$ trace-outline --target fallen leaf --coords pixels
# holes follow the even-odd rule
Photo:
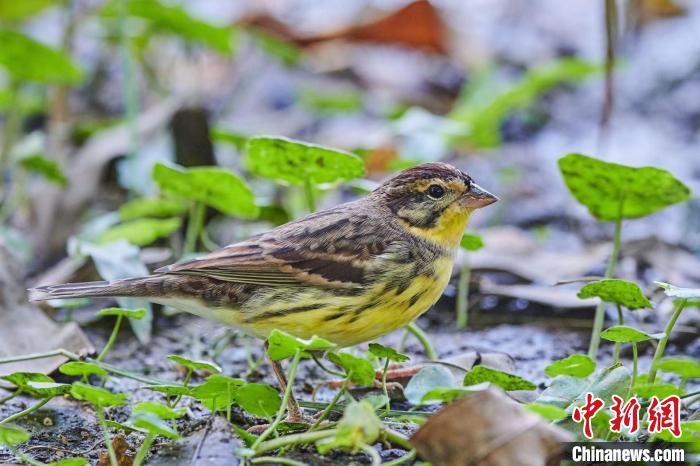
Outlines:
[[[422,458],[437,466],[490,465],[530,465],[557,464],[561,453],[561,442],[571,441],[572,437],[569,433],[548,423],[537,415],[526,410],[499,390],[489,389],[471,394],[452,403],[428,420],[410,440]]]

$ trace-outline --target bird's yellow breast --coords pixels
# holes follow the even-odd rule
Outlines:
[[[349,346],[374,339],[404,326],[426,311],[438,300],[449,281],[452,269],[452,257],[446,256],[433,262],[433,273],[412,277],[407,287],[402,290],[392,289],[386,290],[386,283],[381,281],[358,296],[338,296],[327,290],[314,289],[305,291],[292,303],[276,303],[273,309],[260,309],[260,318],[243,318],[243,313],[235,311],[229,314],[229,323],[241,328],[258,337],[264,338],[274,329],[282,330],[299,337],[306,338],[316,335],[327,339],[341,346]],[[323,307],[297,312],[292,310],[318,305],[324,303]],[[262,318],[264,312],[268,314],[280,311],[276,315]],[[284,313],[285,305],[289,309],[290,313]]]

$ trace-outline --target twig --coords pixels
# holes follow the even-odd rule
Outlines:
[[[213,423],[214,416],[213,415],[208,418],[206,427],[202,437],[198,443],[190,463],[190,466],[195,466],[197,460],[198,460],[201,450],[210,430]]]

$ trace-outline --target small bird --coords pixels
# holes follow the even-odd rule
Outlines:
[[[349,346],[374,339],[408,324],[431,307],[441,295],[451,276],[453,260],[469,218],[474,210],[496,202],[497,198],[479,186],[465,173],[446,163],[425,163],[402,171],[362,199],[317,212],[198,258],[157,269],[153,275],[110,282],[94,282],[45,286],[30,290],[31,301],[83,297],[139,297],[229,325],[264,340],[274,328],[302,338],[320,336],[340,346]],[[281,366],[272,363],[281,386],[286,386]],[[298,406],[290,405],[289,418],[299,417]]]

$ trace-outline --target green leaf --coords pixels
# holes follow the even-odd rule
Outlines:
[[[185,387],[181,385],[152,385],[150,386],[146,386],[143,388],[172,396],[176,396],[185,395],[189,396],[192,390],[192,387]]]
[[[609,406],[613,394],[626,394],[630,388],[632,381],[632,375],[629,369],[623,366],[616,366],[602,371],[591,380],[583,380],[576,377],[561,375],[553,379],[549,387],[536,399],[537,403],[554,405],[565,409],[570,413],[573,409],[573,405],[584,401],[586,392],[591,392],[597,397],[602,398]]]
[[[271,179],[297,185],[302,185],[308,180],[313,185],[320,185],[353,179],[364,175],[364,164],[361,158],[354,154],[317,145],[280,137],[254,137],[249,139],[246,145],[246,164],[249,170],[258,175]]]
[[[578,293],[578,297],[582,299],[597,297],[606,302],[618,304],[631,310],[633,310],[653,307],[651,303],[646,297],[638,285],[633,282],[619,279],[607,279],[585,284]]]
[[[69,392],[71,388],[70,384],[51,382],[33,382],[31,381],[27,383],[29,388],[38,394],[42,398],[59,396],[65,394]]]
[[[617,325],[604,330],[601,334],[601,338],[615,342],[626,343],[639,342],[654,339],[654,336],[635,328],[623,325]]]
[[[235,147],[239,151],[243,151],[248,138],[246,135],[239,133],[233,132],[220,128],[215,128],[210,131],[210,136],[213,142],[221,142],[229,144]]]
[[[419,370],[410,380],[406,386],[404,393],[407,400],[414,405],[420,405],[424,399],[425,395],[436,389],[447,389],[456,388],[457,384],[451,371],[445,367],[440,365],[429,365]]]
[[[357,385],[368,386],[372,386],[375,378],[375,371],[371,364],[367,359],[356,357],[348,353],[342,352],[330,353],[327,358],[336,365],[343,368],[351,382]]]
[[[131,417],[131,424],[136,427],[147,431],[153,434],[160,435],[173,440],[179,439],[179,435],[169,424],[152,412],[140,412]]]
[[[153,198],[138,198],[122,205],[119,209],[119,214],[122,221],[125,221],[148,217],[166,218],[181,215],[187,212],[187,207],[183,202],[169,199]]]
[[[236,402],[236,396],[238,389],[247,383],[241,379],[224,376],[219,374],[215,374],[207,378],[204,383],[193,388],[189,395],[201,401],[204,406],[213,411],[224,409]]]
[[[700,362],[696,358],[680,356],[673,357],[663,357],[655,365],[656,369],[666,372],[671,372],[676,374],[683,379],[700,378]]]
[[[534,403],[528,403],[523,406],[526,410],[536,414],[551,422],[560,420],[566,418],[567,414],[565,410],[557,406],[546,404],[537,403],[533,402]]]
[[[314,336],[307,340],[295,337],[279,330],[274,329],[270,334],[268,338],[268,348],[267,353],[272,360],[277,361],[287,358],[294,355],[298,349],[305,353],[309,351],[320,351],[334,348],[336,345],[329,341],[319,337]]]
[[[49,466],[84,466],[88,464],[88,460],[85,458],[67,458],[58,461],[49,463]]]
[[[108,243],[120,240],[127,240],[128,242],[137,246],[147,246],[159,239],[168,237],[179,229],[181,225],[181,220],[177,218],[161,219],[142,218],[130,221],[111,227],[102,233],[98,239],[98,243]]]
[[[261,30],[256,30],[250,29],[250,35],[259,46],[268,54],[278,59],[284,64],[288,66],[296,65],[301,58],[303,51],[293,43],[278,38]]]
[[[65,363],[58,368],[60,372],[66,375],[75,376],[87,376],[93,374],[104,378],[107,377],[107,372],[99,366],[93,363],[76,361],[72,361]]]
[[[249,413],[259,418],[271,419],[276,413],[280,407],[282,402],[278,392],[272,387],[268,385],[257,383],[250,383],[241,387],[237,392],[235,396],[236,402],[239,405]]]
[[[11,446],[23,443],[29,440],[31,436],[29,432],[17,426],[9,424],[0,425],[0,445]]]
[[[619,217],[627,219],[644,217],[673,204],[688,200],[691,194],[690,189],[665,170],[653,167],[632,167],[603,161],[580,154],[569,154],[559,160],[559,167],[568,188],[577,201],[586,206],[592,215],[602,221],[614,221]],[[622,209],[619,208],[622,200]]]
[[[40,13],[45,9],[57,3],[56,0],[35,0],[9,1],[0,1],[0,19],[11,22],[19,21],[31,18],[31,17]]]
[[[403,362],[407,361],[411,358],[404,354],[398,352],[392,348],[376,343],[369,343],[369,352],[378,358],[385,358],[391,361],[399,362]]]
[[[31,81],[48,84],[76,84],[82,80],[82,72],[69,56],[62,52],[47,46],[27,36],[15,31],[0,28],[0,67],[4,68],[12,78],[22,81]]]
[[[567,375],[582,378],[586,377],[593,373],[596,367],[596,363],[589,356],[581,354],[573,354],[563,359],[552,362],[544,369],[544,373],[549,377],[555,377],[559,375]]]
[[[185,367],[189,369],[196,370],[205,370],[212,373],[221,373],[222,371],[221,367],[216,364],[212,362],[191,359],[176,355],[169,355],[167,358],[172,361]]]
[[[162,419],[170,420],[171,419],[177,419],[185,415],[187,412],[187,408],[173,408],[161,403],[150,401],[144,401],[135,405],[132,410],[132,414],[147,413],[153,414]]]
[[[320,454],[324,454],[335,448],[341,448],[356,452],[363,446],[373,444],[379,437],[382,428],[380,420],[377,417],[371,404],[365,401],[349,403],[345,410],[343,416],[339,422],[335,436],[327,439],[320,440],[315,444]]]
[[[499,146],[502,142],[501,129],[506,117],[515,111],[529,107],[546,91],[559,84],[569,82],[576,82],[600,71],[601,67],[578,59],[564,58],[556,62],[528,70],[520,80],[507,86],[503,89],[496,89],[493,84],[496,80],[493,72],[483,72],[476,79],[470,80],[462,90],[453,110],[449,113],[449,118],[465,124],[464,139],[472,145],[481,148],[490,148]]]
[[[485,382],[489,382],[500,387],[504,390],[508,391],[513,390],[536,390],[536,385],[531,382],[526,380],[519,376],[481,365],[473,367],[464,377],[463,384],[467,386],[479,384]]]
[[[638,383],[633,386],[632,393],[641,398],[646,399],[656,396],[661,399],[665,398],[672,395],[683,396],[686,391],[673,384],[669,383],[658,382],[653,384],[645,383]]]
[[[664,289],[665,294],[670,297],[682,299],[696,300],[700,300],[700,288],[695,289],[678,287],[667,283],[661,282],[656,281],[655,284]]]
[[[120,316],[132,319],[138,320],[143,318],[146,314],[146,309],[141,308],[139,309],[110,308],[109,308],[105,308],[95,313],[98,316]]]
[[[42,373],[22,372],[16,372],[0,378],[14,385],[19,388],[24,389],[28,389],[28,391],[31,391],[31,387],[27,384],[30,382],[55,382],[52,378]]]
[[[649,442],[679,442],[684,444],[683,447],[687,455],[691,453],[700,453],[700,420],[690,420],[680,422],[681,436],[679,437],[674,437],[670,431],[666,429],[654,434],[649,438]]]
[[[73,382],[70,392],[72,397],[79,400],[83,400],[88,402],[99,408],[122,405],[126,403],[128,396],[126,393],[115,394],[103,388],[96,387],[79,382]]]
[[[233,50],[233,29],[229,27],[219,27],[193,17],[184,9],[177,5],[167,5],[155,0],[127,0],[127,14],[146,20],[156,33],[176,35],[188,41],[204,45],[226,55],[231,54]],[[120,7],[119,2],[124,0],[114,0],[105,7],[102,14],[107,17],[118,17]]]
[[[56,161],[50,160],[40,155],[35,155],[23,158],[19,162],[20,166],[29,172],[38,174],[42,176],[47,180],[52,182],[60,186],[65,187],[68,185],[68,179],[63,172],[61,166]]]
[[[252,191],[242,178],[228,170],[216,167],[198,167],[186,169],[172,168],[158,162],[153,169],[153,178],[162,191],[206,204],[226,214],[246,219],[253,219],[258,216],[259,210],[255,203],[255,198]]]
[[[426,404],[430,402],[437,402],[448,403],[460,398],[467,396],[476,392],[487,389],[490,385],[489,383],[483,383],[481,384],[474,385],[467,387],[446,388],[442,387],[432,389],[425,393],[421,399],[420,404]]]
[[[476,234],[470,233],[465,233],[462,238],[460,242],[460,246],[464,249],[470,251],[475,251],[483,248],[484,246],[483,240],[481,236]]]

